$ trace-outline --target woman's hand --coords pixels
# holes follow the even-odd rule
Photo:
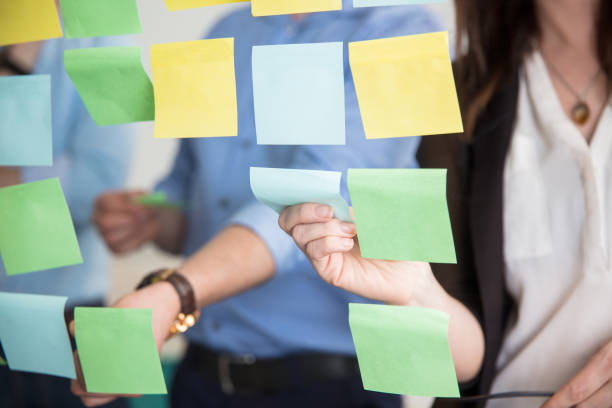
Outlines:
[[[333,208],[324,205],[316,204],[303,204],[285,209],[280,215],[279,224],[284,231],[291,235],[298,246],[307,256],[317,272],[328,283],[361,296],[391,304],[404,305],[417,305],[431,307],[420,300],[429,297],[426,302],[430,303],[435,297],[428,296],[434,292],[441,292],[428,263],[372,260],[362,258],[356,236],[355,224],[333,219]]]
[[[159,282],[129,294],[118,301],[113,307],[122,308],[148,308],[152,309],[153,315],[153,334],[159,352],[168,337],[170,328],[173,324],[180,310],[180,300],[175,290],[172,285],[166,282]],[[138,395],[120,395],[87,393],[77,351],[74,355],[77,374],[77,379],[72,381],[71,385],[71,389],[74,394],[81,399],[84,405],[88,407],[93,407],[106,404],[120,397],[135,397]],[[71,322],[69,327],[72,335],[74,336],[74,322]]]
[[[567,408],[575,406],[581,408],[612,407],[612,340],[597,353],[592,358],[583,369],[566,384],[561,388],[544,404],[542,408]]]

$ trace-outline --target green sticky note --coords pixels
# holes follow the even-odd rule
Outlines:
[[[179,210],[184,208],[183,204],[173,202],[168,199],[166,193],[162,191],[154,192],[140,197],[135,201],[139,204],[146,207],[157,208],[179,209]]]
[[[152,309],[91,308],[78,306],[75,310],[75,339],[87,391],[95,393],[130,394],[166,394],[167,392],[161,364],[152,329]]]
[[[60,4],[62,13],[66,38],[74,38],[107,36],[142,33],[142,29],[139,17],[136,0],[60,0]]]
[[[449,315],[436,310],[410,307],[350,303],[349,308],[349,322],[361,373],[364,389],[371,391],[417,396],[440,397],[460,397],[454,365],[448,341]]]
[[[0,247],[0,251],[7,275],[14,275],[83,263],[71,216],[58,179],[51,179],[13,186],[0,189]]]
[[[141,47],[99,47],[65,50],[64,55],[64,62],[67,73],[73,82],[94,121],[99,125],[112,125],[143,121],[149,121],[154,119],[154,100],[152,84],[141,63]]]
[[[335,218],[348,222],[352,221],[347,203],[340,194],[341,173],[332,171],[266,168],[250,167],[250,184],[254,195],[259,201],[280,213],[284,208],[304,203],[318,203],[332,206]]]
[[[446,197],[446,169],[349,169],[348,174],[348,186],[352,202],[356,227],[363,258],[404,261],[417,261],[443,263],[457,263]]]

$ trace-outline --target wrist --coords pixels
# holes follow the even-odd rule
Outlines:
[[[139,285],[138,289],[152,288],[156,291],[161,304],[163,304],[165,310],[164,314],[174,316],[173,323],[170,327],[169,333],[172,335],[185,332],[195,324],[199,317],[199,311],[196,304],[193,288],[190,282],[181,274],[175,269],[162,269],[153,272],[146,276]]]
[[[409,264],[410,270],[406,271],[410,284],[410,289],[403,292],[406,294],[393,304],[405,306],[409,306],[427,308],[442,310],[446,310],[451,298],[439,283],[433,274],[429,263],[418,263],[412,262]]]

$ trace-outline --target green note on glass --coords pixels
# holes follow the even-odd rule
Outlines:
[[[94,121],[99,125],[112,125],[143,121],[149,121],[154,119],[154,100],[152,84],[142,65],[140,47],[99,47],[65,50],[64,55],[64,62],[67,73],[73,82]]]
[[[446,198],[446,169],[349,169],[348,174],[348,186],[351,198],[361,253],[364,258],[405,261],[417,261],[441,263],[457,263],[450,220]]]
[[[143,31],[140,22],[136,0],[60,0],[62,14],[66,38],[77,38],[88,37],[109,36],[140,33]]]
[[[333,208],[335,217],[343,221],[352,222],[347,203],[340,194],[341,172],[310,170],[284,169],[250,167],[250,182],[253,193],[258,200],[279,213],[287,207],[305,203],[317,203],[329,205]]]
[[[95,393],[130,394],[167,394],[160,359],[153,335],[152,326],[152,309],[91,308],[78,306],[75,310],[75,338],[87,391]]]
[[[64,310],[67,297],[62,297],[0,292],[0,339],[11,370],[53,375],[75,379],[74,360],[64,316]]]
[[[13,186],[0,189],[0,247],[0,251],[7,275],[14,275],[72,265],[83,263],[71,216],[58,179],[51,179]]]
[[[448,341],[449,315],[436,310],[411,307],[350,303],[349,308],[349,323],[356,351],[364,389],[371,391],[417,396],[440,397],[460,397],[454,365]]]

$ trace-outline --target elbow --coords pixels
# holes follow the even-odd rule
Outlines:
[[[459,383],[466,383],[475,379],[480,372],[484,360],[485,348],[485,339],[482,331],[479,326],[476,334],[471,338],[469,344],[466,344],[460,347],[456,350],[452,350],[453,359],[455,364],[457,379]]]

